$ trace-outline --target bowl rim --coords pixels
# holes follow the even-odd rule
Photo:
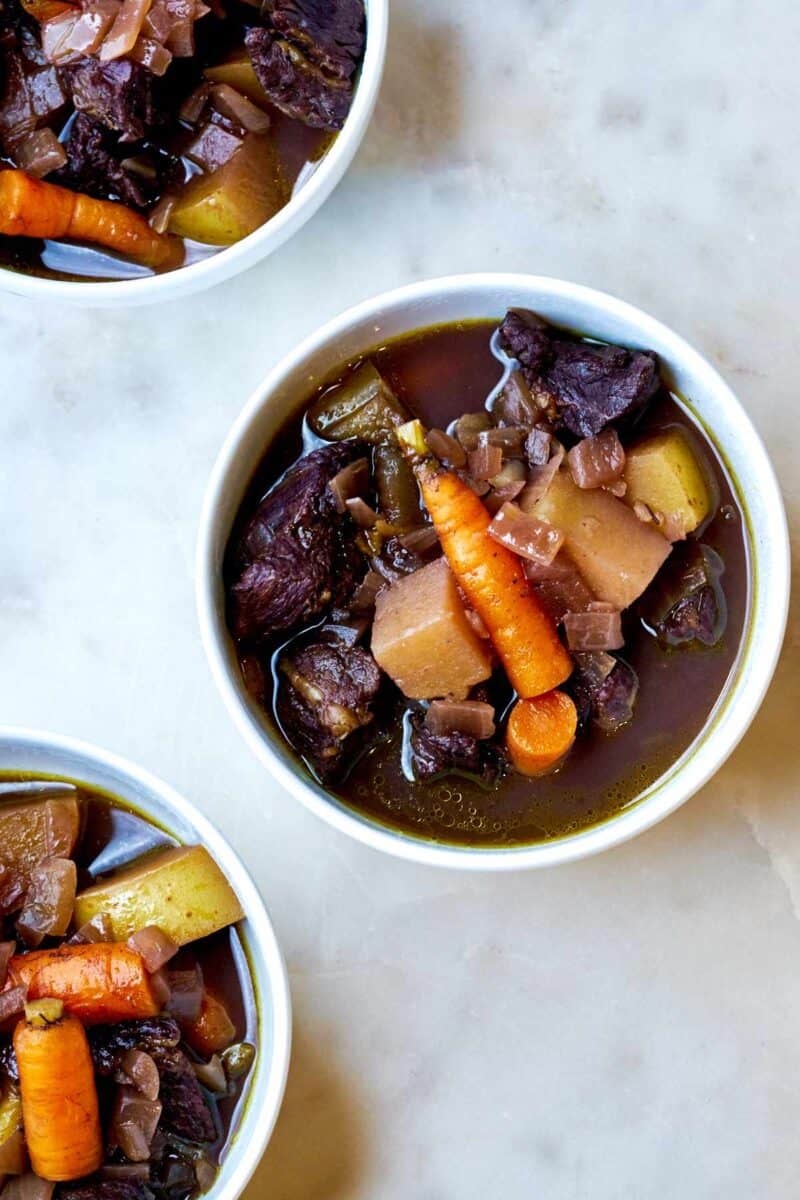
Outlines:
[[[39,300],[69,302],[81,307],[131,307],[174,299],[214,285],[244,271],[279,248],[313,216],[345,175],[366,133],[376,104],[385,65],[389,17],[389,0],[365,0],[367,15],[365,51],[352,104],[344,124],[313,174],[281,210],[251,234],[236,243],[194,263],[166,273],[138,278],[96,282],[89,280],[60,280],[25,274],[0,265],[0,291]]]
[[[272,1025],[270,1036],[271,1053],[267,1060],[258,1055],[238,1124],[234,1129],[214,1186],[203,1195],[210,1200],[238,1200],[266,1150],[282,1106],[291,1056],[292,1030],[291,994],[285,961],[262,895],[244,862],[214,823],[191,801],[159,777],[125,757],[78,738],[27,727],[0,725],[0,746],[18,746],[68,759],[84,760],[110,772],[123,781],[131,794],[119,796],[151,817],[149,794],[154,794],[167,808],[196,832],[199,840],[222,866],[245,908],[244,950],[257,947],[264,966],[252,952],[246,953],[257,1001],[259,1028],[264,1016],[258,997],[266,992],[270,998]],[[80,783],[77,772],[64,768],[64,775]]]
[[[210,475],[202,505],[196,549],[196,597],[201,636],[213,678],[235,725],[258,758],[289,792],[335,828],[372,847],[418,863],[468,870],[511,871],[571,862],[619,845],[660,821],[684,803],[718,771],[744,735],[763,700],[779,658],[788,615],[790,584],[790,546],[786,514],[775,470],[761,438],[734,392],[711,363],[670,327],[626,301],[587,286],[545,276],[516,273],[474,273],[430,279],[391,290],[353,306],[313,331],[272,368],[252,393],[227,434]],[[278,756],[254,715],[242,684],[233,681],[228,653],[229,636],[218,611],[217,511],[229,490],[238,490],[237,507],[248,481],[235,479],[237,460],[252,429],[280,386],[318,352],[323,352],[354,327],[380,318],[410,307],[457,297],[477,297],[497,291],[539,293],[539,298],[582,305],[636,329],[644,344],[670,345],[668,368],[677,364],[696,379],[696,394],[723,397],[735,433],[728,445],[745,441],[757,469],[758,490],[771,508],[771,521],[760,539],[752,536],[746,489],[740,480],[733,481],[747,520],[750,598],[742,644],[725,686],[701,731],[684,753],[636,801],[600,823],[548,841],[516,847],[466,847],[416,838],[358,814],[300,773],[305,769]],[[757,619],[767,627],[754,656],[752,635]],[[767,562],[771,579],[769,588],[758,587],[758,574]],[[712,442],[725,458],[716,430]],[[424,327],[425,321],[413,321],[408,330]]]

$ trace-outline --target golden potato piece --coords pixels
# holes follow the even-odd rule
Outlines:
[[[684,537],[693,531],[708,517],[712,507],[712,499],[707,481],[707,474],[689,440],[681,429],[673,428],[644,439],[627,452],[624,478],[627,485],[625,500],[632,506],[638,501],[647,505],[653,512],[665,516],[664,532],[672,541]]]
[[[100,913],[107,913],[112,923],[114,939],[124,941],[134,932],[155,924],[180,945],[205,937],[241,919],[244,915],[237,897],[221,870],[203,846],[179,846],[151,855],[77,895],[75,907],[75,923],[79,927]]]
[[[626,608],[642,594],[670,553],[670,545],[654,526],[643,523],[626,504],[602,489],[584,490],[577,487],[568,471],[562,470],[556,476],[544,497],[530,511],[562,531],[565,537],[565,548],[597,599],[611,603],[621,610]]]
[[[277,153],[270,135],[247,133],[241,147],[226,164],[209,174],[197,176],[183,188],[169,216],[168,231],[177,236],[210,245],[230,245],[242,239],[260,227],[283,207],[289,198],[289,190],[283,178]]]
[[[205,78],[214,83],[223,83],[232,87],[262,108],[270,108],[270,102],[257,78],[247,51],[243,49],[236,52],[224,61],[208,68],[204,72]]]
[[[378,596],[372,634],[372,652],[379,665],[408,697],[416,699],[449,697],[464,699],[473,685],[490,677],[492,668],[488,643],[476,635],[466,616],[453,573],[443,558],[395,582]]]

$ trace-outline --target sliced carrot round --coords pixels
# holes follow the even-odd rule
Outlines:
[[[530,776],[540,775],[556,766],[569,751],[575,739],[577,727],[577,711],[570,696],[559,690],[555,690],[531,699],[521,699],[514,706],[509,717],[506,736],[507,748],[515,768],[521,773]]]

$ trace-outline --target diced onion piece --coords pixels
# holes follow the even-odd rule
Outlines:
[[[139,954],[142,958],[146,968],[151,974],[156,972],[175,956],[179,948],[176,942],[171,938],[158,926],[152,925],[143,928],[129,937],[127,944],[129,948]]]
[[[46,1181],[33,1173],[33,1172],[14,1177],[7,1182],[2,1192],[3,1200],[51,1200],[55,1187],[54,1183]]]
[[[101,1168],[100,1177],[107,1180],[141,1180],[145,1182],[149,1181],[150,1175],[150,1168],[148,1162],[130,1163],[106,1164]]]
[[[620,478],[607,485],[605,489],[618,498],[624,497],[627,491],[627,484],[625,480]]]
[[[50,128],[46,127],[27,134],[14,145],[14,158],[17,166],[35,178],[42,178],[50,172],[58,169],[66,164],[67,156],[64,148]]]
[[[543,465],[531,467],[528,476],[528,484],[520,496],[520,507],[527,513],[547,493],[562,464],[565,454],[564,447],[554,438],[551,443],[551,454],[549,460]]]
[[[99,50],[100,61],[109,61],[127,54],[132,50],[141,32],[143,24],[149,10],[152,0],[122,0],[120,9],[109,32],[106,36]]]
[[[70,46],[69,41],[79,19],[80,14],[74,11],[65,11],[52,18],[41,25],[40,30],[42,51],[48,62],[61,65],[78,58],[81,55]]]
[[[162,969],[153,973],[150,977],[151,988],[155,998],[161,1009],[167,1008],[171,995],[171,990],[166,971]]]
[[[590,611],[586,612],[568,612],[564,617],[563,622],[570,650],[580,652],[620,649],[624,644],[621,626],[621,615],[619,611],[607,612]]]
[[[247,131],[257,133],[266,133],[271,124],[269,115],[228,84],[216,84],[211,89],[211,96],[215,107],[221,114],[234,120]]]
[[[130,1049],[124,1053],[120,1061],[120,1068],[124,1078],[121,1082],[128,1083],[147,1100],[154,1101],[158,1099],[160,1088],[160,1075],[154,1059],[147,1053],[138,1049]]]
[[[168,0],[154,0],[147,14],[142,27],[142,31],[145,36],[152,37],[163,45],[169,36],[175,22],[176,18],[171,12]]]
[[[355,611],[365,611],[374,607],[375,601],[379,592],[386,584],[384,577],[374,570],[369,570],[349,601],[349,607]]]
[[[476,450],[479,443],[479,434],[493,427],[492,415],[484,409],[477,412],[464,414],[455,422],[454,434],[461,445],[467,452]]]
[[[525,562],[524,567],[526,577],[533,582],[536,593],[547,609],[556,624],[560,624],[566,613],[589,611],[590,604],[594,602],[594,597],[572,561],[562,548],[551,564],[536,563],[530,560]]]
[[[191,57],[195,54],[194,31],[195,9],[194,0],[167,0],[167,8],[172,18],[172,25],[165,43],[168,49],[177,57]]]
[[[501,491],[507,488],[516,488],[515,495],[519,493],[526,484],[526,470],[524,465],[520,460],[512,459],[506,462],[498,474],[491,478],[490,483],[495,490]]]
[[[184,155],[208,172],[216,171],[230,161],[243,144],[242,137],[209,120],[199,131],[196,137],[184,150]]]
[[[120,4],[119,0],[89,0],[68,36],[65,47],[80,55],[90,55],[96,52],[113,25],[119,12]]]
[[[168,980],[171,992],[167,1007],[167,1011],[180,1022],[190,1023],[196,1021],[201,1011],[204,987],[201,969],[197,966],[192,969],[168,972]]]
[[[162,1106],[158,1100],[149,1100],[143,1096],[134,1088],[123,1085],[117,1088],[108,1134],[111,1144],[117,1146],[130,1161],[137,1162],[146,1161],[150,1155],[150,1147],[161,1116]]]
[[[567,459],[573,479],[577,486],[583,489],[590,489],[609,485],[619,478],[625,468],[625,452],[617,433],[612,427],[595,436],[584,438],[568,451]]]
[[[483,444],[499,447],[505,456],[523,455],[525,443],[528,435],[528,429],[520,426],[507,426],[490,430],[480,433],[478,442],[479,446]]]
[[[503,453],[500,447],[492,445],[486,442],[479,442],[476,449],[469,452],[468,459],[469,474],[477,481],[487,481],[500,472],[503,464]]]
[[[10,1175],[17,1177],[23,1176],[28,1169],[29,1163],[24,1134],[21,1129],[15,1129],[0,1145],[0,1176]],[[9,1187],[2,1191],[3,1197],[9,1196]]]
[[[221,1058],[215,1053],[207,1063],[194,1063],[193,1067],[198,1080],[213,1093],[224,1093],[227,1089],[227,1078]]]
[[[369,487],[369,462],[364,456],[352,462],[337,473],[330,481],[328,486],[333,495],[337,512],[342,513],[347,512],[347,501],[361,495]]]
[[[156,76],[160,77],[165,74],[173,58],[172,53],[154,39],[140,36],[127,56],[131,59],[138,62]]]
[[[435,428],[428,431],[425,438],[428,447],[433,454],[450,466],[458,468],[465,466],[468,457],[462,445],[454,437],[439,429]]]
[[[404,548],[420,555],[424,554],[439,544],[439,539],[435,527],[431,524],[426,524],[421,527],[400,535],[398,539]]]
[[[108,914],[100,912],[78,929],[69,940],[70,944],[109,943],[115,940],[111,919]]]
[[[505,383],[499,401],[503,417],[509,424],[531,426],[538,417],[538,410],[530,390],[520,371],[513,371]]]
[[[365,529],[371,528],[376,524],[377,518],[377,514],[373,508],[369,505],[360,497],[353,497],[345,500],[346,508],[357,525]]]
[[[528,436],[525,446],[525,450],[528,461],[532,467],[546,465],[549,461],[553,438],[551,433],[542,429],[534,428]]]
[[[495,732],[495,712],[493,706],[483,701],[467,700],[462,701],[432,700],[428,708],[425,718],[425,726],[435,735],[459,732],[480,740],[492,737]]]
[[[203,83],[193,90],[183,102],[179,110],[180,119],[192,125],[197,124],[205,110],[212,89],[208,83]]]
[[[7,978],[8,964],[16,949],[16,941],[10,941],[0,942],[0,990],[4,986]]]
[[[550,524],[524,512],[512,502],[506,502],[494,517],[488,528],[488,533],[493,539],[522,557],[536,562],[548,564],[553,561],[564,542],[564,534]]]
[[[603,650],[596,652],[576,652],[574,656],[579,669],[591,684],[598,685],[604,681],[615,667],[618,660]]]
[[[166,193],[161,199],[152,211],[148,219],[150,226],[158,233],[162,234],[166,232],[168,225],[170,216],[177,201],[177,196]]]
[[[77,886],[77,871],[75,863],[71,859],[61,858],[52,858],[37,866],[31,873],[30,881],[23,909],[17,921],[17,929],[28,946],[39,946],[45,936],[64,936],[72,920]]]

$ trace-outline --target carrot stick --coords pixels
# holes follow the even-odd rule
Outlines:
[[[205,1057],[209,1057],[213,1054],[225,1049],[232,1044],[236,1036],[236,1029],[224,1005],[214,994],[204,990],[199,1015],[195,1020],[182,1026],[184,1036],[193,1049]]]
[[[63,1006],[47,1001],[41,1014],[37,1004],[26,1005],[26,1017],[16,1025],[13,1041],[19,1072],[25,1137],[33,1169],[39,1177],[55,1182],[77,1179],[92,1173],[100,1167],[104,1156],[97,1092],[91,1055],[85,1030],[77,1018],[63,1011]]]
[[[441,468],[435,460],[425,459],[416,469],[425,503],[452,571],[471,605],[483,621],[511,682],[521,697],[533,697],[549,691],[564,681],[573,671],[572,661],[559,639],[555,624],[541,604],[527,581],[519,558],[488,535],[490,515],[478,496],[458,476]]]
[[[0,170],[0,233],[13,236],[26,236],[51,239],[65,238],[99,244],[152,268],[180,265],[182,253],[180,244],[173,239],[155,232],[141,215],[119,203],[96,199],[29,176],[21,170]]]
[[[507,724],[506,745],[515,768],[524,775],[535,776],[555,767],[569,751],[575,739],[577,724],[577,712],[571,697],[558,689],[537,697],[519,700],[512,709]]]
[[[67,945],[14,957],[10,960],[7,986],[20,985],[27,987],[29,1001],[53,996],[62,1001],[66,1009],[88,1024],[106,1023],[157,1015],[161,1007],[156,997],[141,956],[122,943],[97,943],[85,945]]]

